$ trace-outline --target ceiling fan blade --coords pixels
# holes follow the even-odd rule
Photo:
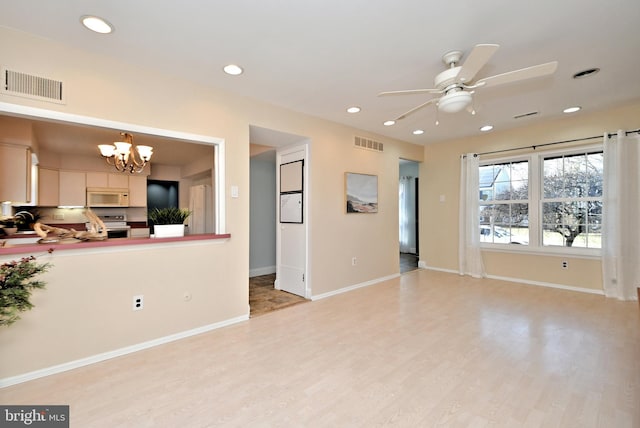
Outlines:
[[[438,101],[439,98],[432,98],[424,103],[419,105],[404,113],[398,117],[393,120],[398,121],[402,119],[431,104]]]
[[[439,89],[431,88],[429,89],[420,89],[408,90],[392,91],[382,92],[378,94],[378,96],[397,95],[421,94],[428,93],[432,93],[439,94],[443,93],[443,91]]]
[[[552,74],[556,71],[558,63],[557,61],[547,63],[508,72],[488,77],[479,80],[474,84],[477,86],[487,87],[510,83],[533,78],[545,76]]]
[[[465,60],[458,73],[457,78],[458,81],[464,83],[471,81],[482,67],[487,63],[500,46],[496,44],[478,44],[473,49]]]

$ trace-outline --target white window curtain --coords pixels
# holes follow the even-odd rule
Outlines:
[[[461,157],[460,197],[459,226],[459,275],[465,275],[466,274],[478,278],[486,276],[480,248],[479,209],[479,155],[470,153]]]
[[[415,181],[413,177],[409,176],[401,176],[399,182],[399,240],[400,252],[405,253],[414,253],[416,248],[415,239],[415,234],[414,230],[415,226],[414,204],[412,203],[415,197]]]
[[[637,289],[640,285],[640,144],[640,137],[637,133],[628,136],[622,131],[618,131],[617,135],[610,137],[605,133],[604,140],[602,246],[603,287],[606,296],[624,300],[637,300]]]

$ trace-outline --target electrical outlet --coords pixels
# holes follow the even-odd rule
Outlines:
[[[569,268],[569,264],[568,261],[564,260],[561,263],[561,268],[563,269],[567,269]]]
[[[64,220],[64,215],[63,213],[59,213],[57,214],[53,214],[53,219],[56,220]]]
[[[133,308],[131,308],[135,311],[140,310],[142,310],[144,306],[144,299],[143,295],[136,295],[138,296],[133,296]]]
[[[356,257],[352,257],[352,266],[356,266],[357,264],[357,259]]]

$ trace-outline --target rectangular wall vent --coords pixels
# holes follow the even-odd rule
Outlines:
[[[23,73],[3,67],[1,70],[2,76],[2,84],[0,88],[1,93],[28,98],[63,104],[65,103],[63,88],[63,82],[61,81]]]
[[[360,148],[375,151],[382,152],[384,148],[383,143],[365,138],[356,136],[354,140],[354,146]]]
[[[535,111],[533,112],[531,112],[518,115],[514,116],[514,119],[518,119],[535,115],[536,115],[540,112]]]

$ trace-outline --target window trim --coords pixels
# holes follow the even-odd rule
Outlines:
[[[510,156],[493,157],[485,159],[480,158],[479,167],[495,164],[524,161],[529,161],[529,192],[528,196],[529,212],[529,245],[523,245],[480,242],[481,249],[486,251],[554,256],[570,256],[589,259],[601,257],[602,252],[600,248],[569,247],[557,246],[542,246],[543,227],[541,223],[542,215],[542,194],[544,175],[544,157],[580,154],[592,151],[598,152],[603,150],[603,143],[594,143],[596,144],[578,145],[566,148],[551,150],[532,151],[525,154]]]

